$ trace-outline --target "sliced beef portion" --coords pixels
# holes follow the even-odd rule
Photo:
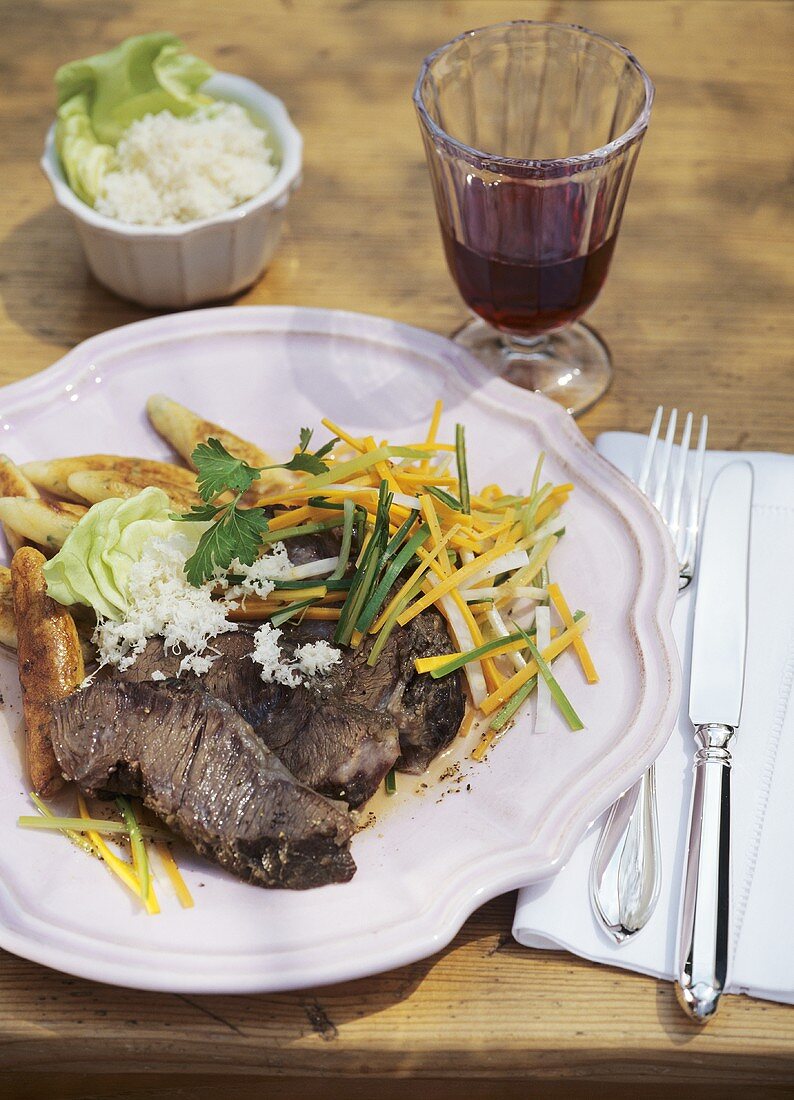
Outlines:
[[[350,880],[356,868],[348,847],[354,827],[347,814],[314,791],[300,784],[233,707],[192,685],[125,683],[115,678],[95,683],[54,705],[54,751],[64,774],[87,793],[118,792],[136,796],[201,853],[245,880],[267,887],[301,889]]]
[[[341,648],[341,660],[324,675],[295,688],[262,683],[257,666],[248,658],[253,649],[253,627],[216,637],[211,645],[219,656],[202,679],[203,688],[234,706],[300,781],[325,794],[357,806],[369,799],[392,766],[415,775],[425,770],[433,758],[454,739],[463,718],[465,704],[459,672],[438,680],[415,671],[414,659],[452,652],[452,648],[443,618],[436,610],[427,610],[403,628],[395,628],[373,667],[366,664],[374,640],[368,637],[358,649]],[[164,652],[161,640],[153,639],[133,666],[122,675],[136,681],[149,679],[155,669],[167,676],[176,676],[181,658]],[[334,623],[308,620],[283,627],[282,650],[287,658],[300,645],[321,639],[333,643]]]
[[[216,637],[212,644],[218,656],[200,682],[204,690],[233,706],[300,782],[329,797],[346,801],[352,808],[360,805],[372,796],[401,753],[397,729],[391,716],[348,701],[343,695],[322,696],[307,687],[290,688],[277,683],[266,684],[260,679],[259,668],[249,657],[254,647],[252,631],[245,630]],[[137,682],[147,681],[155,670],[170,678],[177,675],[181,657],[165,653],[161,639],[152,639],[134,665],[120,675],[126,680]],[[178,681],[196,685],[197,679],[191,675]],[[289,653],[292,643],[285,639],[284,652]]]
[[[414,659],[445,654],[453,651],[443,616],[432,608],[419,615],[404,627],[394,629],[373,667],[366,664],[375,639],[368,637],[358,649],[343,649],[341,661],[322,679],[314,682],[307,688],[321,698],[342,698],[347,703],[386,713],[393,719],[398,728],[401,754],[396,766],[400,771],[416,774],[423,772],[435,756],[452,742],[464,717],[465,705],[460,671],[435,681],[429,674],[416,673]],[[321,637],[332,641],[334,624],[305,621],[285,632],[285,642],[296,646]]]
[[[330,797],[344,800],[353,808],[361,805],[373,795],[398,758],[400,749],[397,727],[389,716],[352,703],[332,698],[320,703],[313,692],[302,687],[292,690],[292,698],[280,709],[268,711],[261,718],[255,729],[271,750],[306,784]]]
[[[304,536],[288,539],[285,544],[290,562],[295,566],[299,566],[338,555],[341,543],[341,532],[339,528],[332,528],[327,530]]]

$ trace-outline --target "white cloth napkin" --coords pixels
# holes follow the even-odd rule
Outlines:
[[[749,598],[749,631],[744,702],[741,726],[733,743],[732,894],[732,953],[727,990],[794,1004],[794,937],[790,933],[794,896],[794,675],[794,455],[709,452],[705,462],[704,501],[716,474],[726,463],[740,459],[750,462],[754,471]],[[627,944],[618,947],[600,929],[591,910],[587,890],[590,865],[604,818],[594,823],[558,876],[520,891],[513,929],[516,940],[531,948],[564,948],[588,959],[671,979],[676,973],[676,941],[688,822],[694,737],[687,710],[694,585],[678,600],[672,624],[684,668],[684,689],[678,724],[656,764],[663,877],[659,903],[647,926]],[[646,438],[628,433],[606,433],[596,441],[597,450],[632,478],[638,473]]]

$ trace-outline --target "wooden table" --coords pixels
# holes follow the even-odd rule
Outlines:
[[[613,271],[591,316],[614,352],[615,379],[610,393],[581,423],[590,438],[605,429],[645,429],[658,402],[710,412],[712,445],[720,448],[792,450],[794,375],[785,342],[791,346],[790,155],[792,8],[786,3],[658,2],[569,3],[467,0],[323,3],[306,0],[171,0],[167,20],[196,53],[266,85],[286,101],[306,140],[305,182],[290,209],[290,226],[271,271],[241,302],[327,306],[377,313],[446,333],[465,315],[444,265],[410,93],[419,63],[429,50],[465,28],[519,16],[588,24],[632,47],[657,82],[657,103],[629,201]],[[784,1006],[728,996],[717,1019],[702,1031],[683,1019],[669,985],[580,961],[564,953],[532,953],[511,942],[512,895],[477,911],[446,951],[417,965],[347,985],[279,996],[187,997],[128,992],[66,977],[6,955],[0,973],[0,1091],[20,1097],[208,1096],[222,1084],[226,1096],[385,1098],[409,1095],[408,1074],[434,1079],[423,1094],[446,1097],[603,1096],[666,1095],[671,1082],[698,1082],[700,1096],[725,1096],[751,1085],[754,1097],[794,1083],[794,1013]],[[85,337],[147,315],[99,288],[87,274],[73,233],[54,205],[36,163],[52,110],[51,77],[58,63],[106,48],[129,34],[163,27],[163,5],[152,0],[111,3],[45,0],[33,6],[3,0],[2,191],[0,195],[0,381],[18,380],[50,364]]]

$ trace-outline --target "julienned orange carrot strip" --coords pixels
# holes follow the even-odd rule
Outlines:
[[[580,637],[575,637],[573,644],[583,671],[588,683],[595,683],[599,681],[599,677],[584,639]],[[575,623],[569,607],[557,583],[550,583],[547,587],[548,594],[560,616],[566,628],[570,629]]]
[[[268,521],[268,528],[272,531],[294,526],[308,519],[312,510],[307,506],[302,506],[295,509],[288,510]]]
[[[534,659],[529,661],[526,666],[508,679],[503,685],[484,700],[480,708],[484,714],[490,714],[509,699],[522,685],[534,675],[538,673],[538,667]],[[587,627],[590,621],[589,616],[584,616],[551,643],[541,654],[545,661],[549,662],[566,649]]]

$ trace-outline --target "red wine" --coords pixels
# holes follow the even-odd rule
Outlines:
[[[560,327],[574,320],[586,311],[597,297],[607,275],[616,239],[614,234],[593,250],[573,258],[529,263],[482,253],[460,243],[442,222],[441,229],[448,265],[462,295],[468,306],[493,326],[518,335],[535,336]]]

